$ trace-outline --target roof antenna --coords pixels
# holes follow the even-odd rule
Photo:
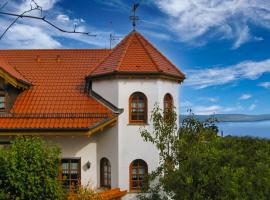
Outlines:
[[[113,31],[113,25],[111,20],[110,23],[110,24],[112,28],[112,30],[110,34],[110,49],[112,49],[113,43],[113,42],[121,39],[121,37],[115,35]]]
[[[133,15],[128,18],[132,21],[133,31],[136,31],[136,22],[140,19],[138,18],[140,17],[136,16],[136,12],[139,6],[139,3],[135,3],[132,5],[132,9]]]
[[[112,48],[113,42],[121,39],[122,38],[113,34],[115,33],[110,33],[110,50]]]

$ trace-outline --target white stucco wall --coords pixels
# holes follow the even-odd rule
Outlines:
[[[152,110],[156,102],[163,109],[163,100],[166,93],[170,93],[173,97],[177,113],[179,109],[179,102],[178,98],[179,94],[179,84],[168,80],[148,79],[119,79],[117,80],[104,80],[93,82],[93,90],[111,102],[119,108],[123,108],[124,112],[119,116],[118,123],[118,171],[119,175],[118,186],[123,190],[129,190],[129,167],[131,162],[136,159],[143,159],[148,165],[149,173],[158,166],[158,153],[156,149],[152,144],[144,142],[139,132],[141,126],[137,125],[129,125],[129,97],[135,92],[141,92],[145,94],[148,100],[148,123],[151,124],[150,119]],[[150,125],[146,125],[147,128],[151,128]]]
[[[104,131],[97,134],[97,168],[98,186],[100,186],[100,161],[103,157],[107,158],[110,162],[111,166],[111,187],[114,188],[118,187],[118,126],[114,126],[114,127],[107,129]]]
[[[45,139],[53,142],[59,145],[61,149],[61,157],[64,158],[81,158],[81,183],[86,186],[88,184],[92,187],[96,188],[97,186],[97,141],[96,136],[89,137],[83,136],[78,137],[66,136],[65,137],[61,136],[62,137],[47,137],[43,139]],[[90,169],[86,169],[85,165],[88,161],[92,164],[91,165]]]
[[[118,97],[119,89],[119,84],[118,80],[110,79],[108,80],[98,80],[93,82],[92,85],[92,89],[108,101],[113,104],[117,106],[118,104],[119,95]]]

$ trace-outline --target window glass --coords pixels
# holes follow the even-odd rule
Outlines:
[[[168,111],[172,110],[174,105],[173,104],[173,99],[171,95],[170,94],[166,94],[164,97],[164,110],[165,112]]]
[[[104,187],[111,188],[111,166],[109,160],[106,158],[102,158],[100,162],[100,173],[101,187]]]
[[[74,158],[72,159],[62,159],[61,168],[61,179],[63,186],[64,189],[67,190],[71,190],[75,192],[79,191],[78,190],[78,185],[79,187],[81,177],[80,176],[80,167],[81,163],[80,159]]]
[[[2,91],[0,94],[0,110],[6,109],[5,108],[6,101],[5,103],[6,100],[6,97],[4,93]]]
[[[130,190],[136,190],[136,191],[140,190],[144,187],[147,187],[148,183],[147,178],[147,165],[145,161],[139,159],[134,161],[133,161],[130,166]]]
[[[131,94],[130,101],[130,122],[133,123],[146,123],[147,121],[147,100],[144,94],[139,92],[137,92],[132,95]]]

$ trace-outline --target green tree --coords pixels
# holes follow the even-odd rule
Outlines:
[[[178,200],[203,200],[207,199],[228,200],[240,199],[253,200],[263,200],[269,199],[270,193],[270,141],[256,138],[240,137],[219,137],[215,119],[211,118],[203,122],[198,121],[192,114],[181,123],[180,129],[176,130],[176,116],[175,112],[163,114],[157,106],[152,113],[153,129],[152,133],[145,129],[140,132],[145,141],[151,142],[158,148],[160,155],[160,164],[158,169],[150,176],[154,182],[158,182],[158,186],[159,190],[155,190],[156,184],[150,188],[147,195],[139,195],[142,200],[158,199],[153,197],[153,191],[155,195],[159,194],[158,198],[162,199],[162,195]]]
[[[0,199],[19,200],[27,199],[28,200],[63,199],[63,193],[61,185],[57,180],[58,174],[58,164],[60,156],[60,149],[53,145],[47,143],[41,139],[36,137],[16,137],[16,139],[12,141],[10,146],[5,150],[0,150]]]

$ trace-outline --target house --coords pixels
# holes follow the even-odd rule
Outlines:
[[[156,103],[162,108],[174,105],[178,111],[179,103],[178,98],[179,86],[186,76],[138,32],[134,31],[126,36],[113,50],[105,49],[64,49],[42,50],[0,50],[0,141],[2,145],[7,144],[14,137],[18,135],[30,135],[40,136],[46,140],[56,142],[61,148],[62,154],[61,177],[65,187],[76,189],[79,184],[85,185],[89,184],[95,187],[119,188],[127,191],[131,194],[139,191],[144,182],[143,175],[155,169],[158,164],[158,152],[152,144],[143,141],[139,132],[140,127],[151,128],[150,121],[151,111]]]

